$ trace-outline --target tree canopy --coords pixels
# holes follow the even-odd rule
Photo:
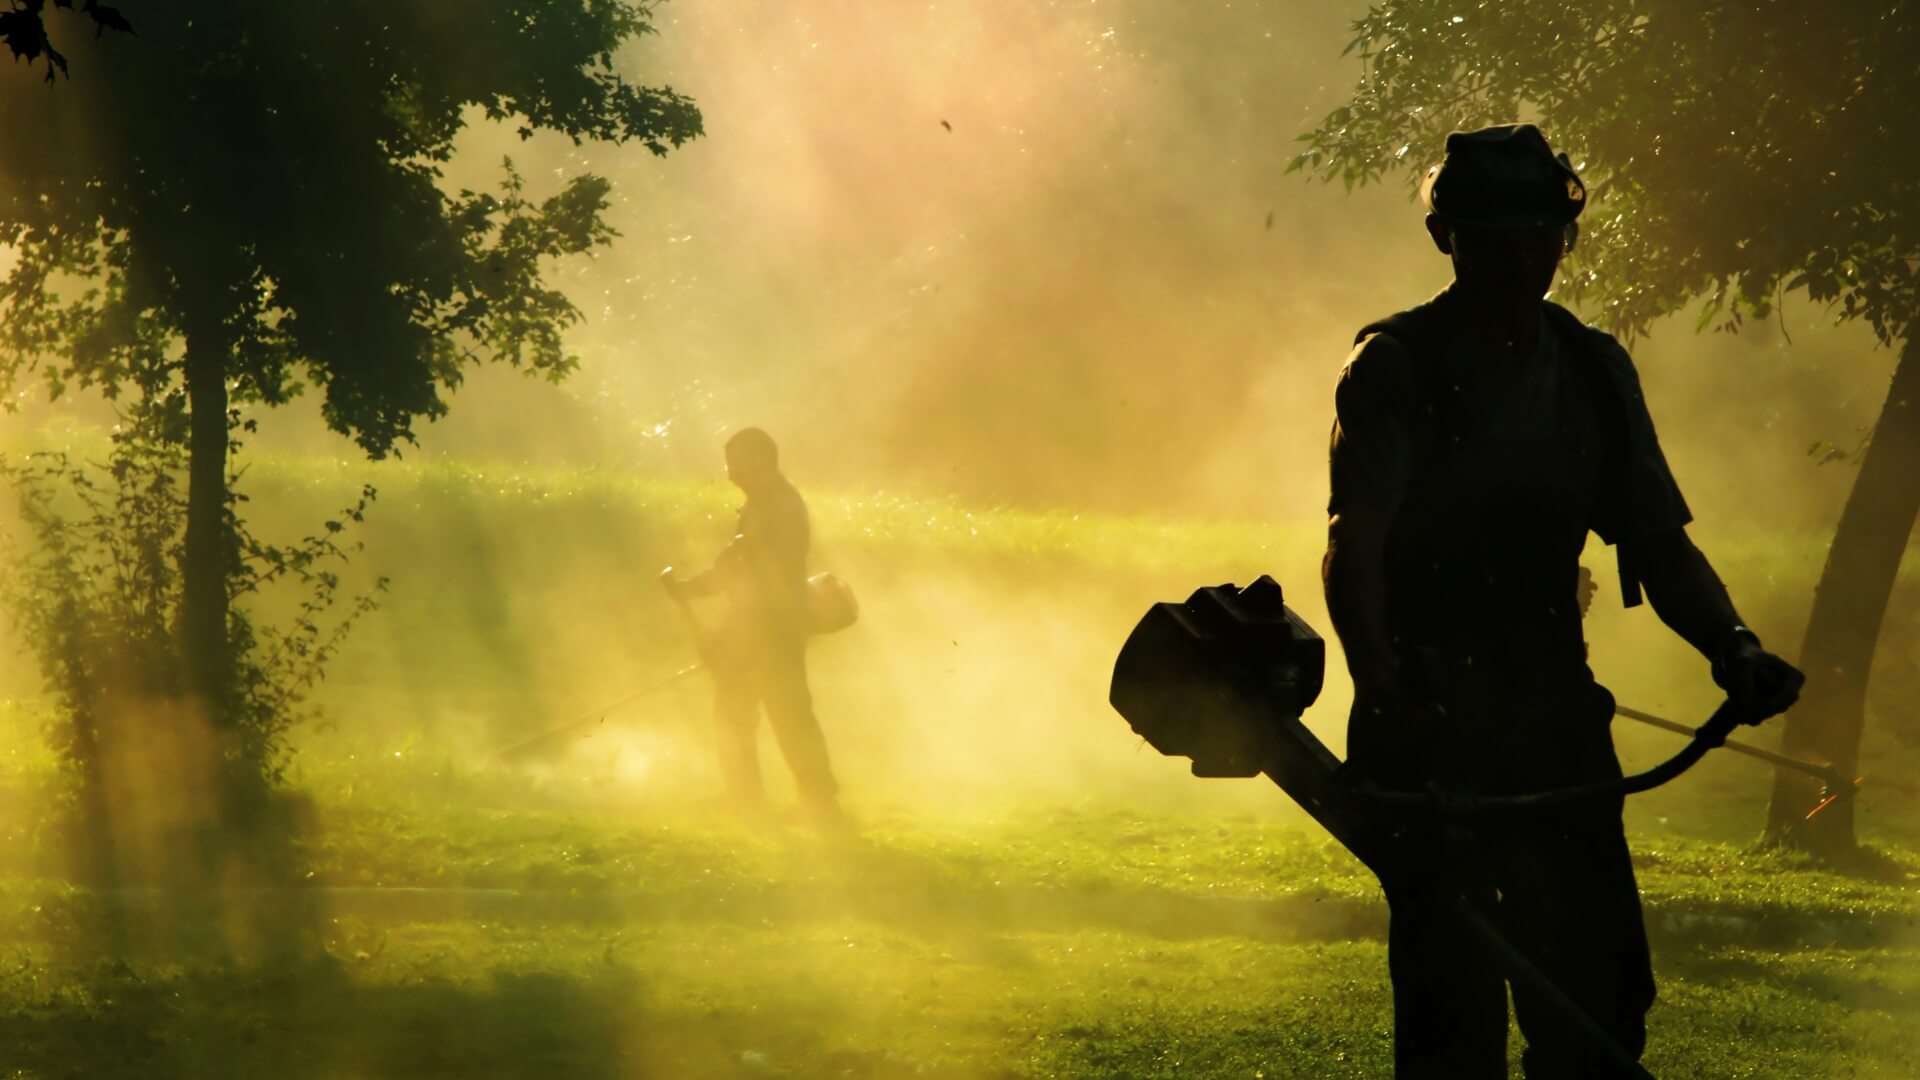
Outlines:
[[[45,25],[45,0],[12,0],[11,9],[0,13],[0,41],[5,43],[16,62],[36,63],[44,59],[46,81],[53,82],[57,73],[68,72],[67,58],[54,45]],[[82,0],[77,11],[89,19],[98,34],[110,30],[132,33],[133,27],[117,8],[91,0]],[[53,0],[56,8],[75,9],[75,0]]]
[[[439,0],[277,5],[220,0],[148,18],[139,3],[124,5],[143,33],[83,43],[87,52],[112,56],[0,116],[0,134],[16,152],[0,171],[0,241],[19,255],[0,292],[0,383],[37,365],[56,392],[75,384],[115,395],[132,383],[159,388],[178,372],[180,337],[198,332],[228,339],[233,399],[280,404],[309,382],[323,389],[325,420],[377,456],[413,436],[412,421],[445,412],[441,391],[457,382],[463,362],[490,356],[558,375],[569,367],[559,332],[578,315],[563,295],[542,285],[541,260],[607,242],[604,179],[576,175],[559,194],[535,203],[511,175],[501,192],[443,191],[442,168],[471,112],[580,139],[639,142],[657,155],[701,133],[698,110],[674,90],[633,85],[615,70],[614,51],[649,30],[646,8],[609,0],[532,0],[479,6]]]
[[[1538,116],[1556,148],[1570,152],[1594,199],[1582,222],[1582,253],[1569,263],[1563,286],[1614,329],[1634,333],[1706,296],[1707,318],[1725,325],[1771,314],[1783,291],[1797,290],[1870,323],[1884,342],[1908,337],[1920,296],[1920,179],[1903,149],[1920,109],[1920,21],[1910,3],[1806,5],[1740,0],[1675,4],[1625,0],[1566,5],[1540,0],[1471,4],[1426,0],[1387,0],[1356,22],[1349,52],[1359,54],[1364,73],[1350,100],[1309,133],[1294,166],[1353,186],[1402,171],[1416,176],[1439,156],[1447,132]]]
[[[281,405],[310,386],[319,389],[324,420],[376,458],[413,439],[416,419],[438,417],[467,364],[494,359],[558,379],[574,366],[561,335],[580,314],[543,276],[552,257],[586,252],[614,236],[602,217],[610,185],[599,176],[575,175],[544,199],[533,196],[509,163],[498,191],[449,190],[444,177],[462,127],[481,117],[574,139],[638,144],[658,155],[702,133],[694,103],[672,89],[628,82],[615,52],[651,31],[648,5],[617,0],[342,0],[305,4],[202,0],[186,8],[129,0],[114,15],[141,26],[140,35],[106,34],[71,45],[76,77],[43,85],[34,70],[17,64],[0,119],[0,250],[12,260],[0,290],[0,394],[37,371],[53,396],[80,387],[120,400],[139,437],[112,467],[134,460],[186,476],[186,499],[153,503],[178,532],[177,575],[160,574],[178,670],[148,681],[179,688],[177,714],[218,732],[224,815],[246,821],[273,769],[259,754],[254,633],[233,598],[248,587],[248,545],[228,463],[242,404]],[[9,24],[24,35],[39,26],[40,4],[15,8],[34,22]]]

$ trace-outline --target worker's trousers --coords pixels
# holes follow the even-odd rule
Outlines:
[[[1507,1076],[1507,978],[1497,961],[1465,933],[1448,909],[1449,896],[1464,896],[1631,1057],[1638,1058],[1645,1046],[1645,1015],[1656,993],[1639,898],[1617,802],[1555,814],[1549,818],[1480,823],[1470,839],[1435,837],[1435,872],[1390,893],[1389,963],[1393,987],[1397,1079],[1502,1080]],[[1602,1056],[1528,988],[1517,983],[1512,988],[1514,1015],[1527,1044],[1521,1059],[1528,1078],[1562,1080],[1613,1076]]]
[[[815,806],[834,803],[837,790],[822,731],[813,711],[805,664],[806,638],[798,636],[756,640],[749,646],[737,645],[714,659],[716,742],[721,772],[731,795],[745,806],[764,805],[765,793],[759,763],[757,730],[762,707],[793,775],[801,801]]]

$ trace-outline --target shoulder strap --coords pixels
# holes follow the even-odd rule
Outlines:
[[[1436,314],[1433,302],[1428,301],[1414,307],[1371,322],[1361,328],[1355,336],[1355,345],[1374,333],[1387,333],[1395,337],[1412,352],[1419,352],[1429,341]]]
[[[1410,359],[1415,383],[1416,406],[1421,427],[1414,437],[1427,445],[1421,460],[1432,461],[1447,448],[1446,434],[1453,428],[1455,388],[1448,377],[1444,353],[1437,347],[1438,313],[1432,300],[1369,323],[1355,335],[1355,344],[1374,334],[1384,333],[1394,338],[1406,351]]]
[[[1599,419],[1607,447],[1604,482],[1615,491],[1618,505],[1630,511],[1632,503],[1630,453],[1631,442],[1623,390],[1612,369],[1612,351],[1618,347],[1611,336],[1590,327],[1561,305],[1548,301],[1543,304],[1548,323],[1568,349],[1589,390],[1589,398]],[[1643,602],[1641,583],[1628,544],[1615,544],[1624,607],[1632,608]]]

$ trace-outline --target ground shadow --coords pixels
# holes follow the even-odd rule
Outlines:
[[[594,975],[512,972],[459,980],[369,981],[351,965],[328,961],[300,970],[261,974],[103,964],[89,972],[0,970],[0,1072],[44,1080],[164,1080],[239,1077],[279,1080],[455,1080],[736,1080],[772,1076],[830,1076],[872,1080],[981,1080],[998,1072],[904,1060],[883,1051],[842,1047],[829,1034],[834,1016],[806,1003],[656,1001],[633,970],[611,963]]]
[[[331,964],[312,965],[297,973],[247,974],[162,968],[142,972],[118,964],[104,965],[88,977],[48,979],[40,996],[9,995],[11,1009],[0,1017],[0,1050],[14,1075],[101,1078],[273,1077],[282,1080],[345,1076],[376,1077],[551,1078],[555,1080],[595,1080],[669,1074],[649,1068],[630,1028],[639,986],[629,973],[592,979],[532,974],[505,975],[466,983],[435,981],[367,986]]]
[[[1890,985],[1881,978],[1840,959],[1823,970],[1783,972],[1740,953],[1700,951],[1671,954],[1663,959],[1674,974],[1686,981],[1730,991],[1758,985],[1773,985],[1800,999],[1825,1002],[1844,1002],[1853,1010],[1903,1016],[1920,1013],[1920,989]]]

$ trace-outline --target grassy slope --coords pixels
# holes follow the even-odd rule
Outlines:
[[[992,820],[947,821],[881,808],[868,813],[863,843],[834,852],[833,858],[771,838],[740,835],[660,805],[598,810],[497,802],[513,783],[472,777],[450,783],[451,797],[431,794],[445,780],[414,775],[390,789],[408,791],[412,804],[322,799],[311,862],[318,879],[328,884],[436,886],[569,892],[623,890],[671,904],[696,906],[714,893],[791,902],[816,893],[819,906],[886,905],[874,883],[908,898],[986,902],[991,896],[1048,893],[1085,898],[1120,893],[1198,898],[1376,900],[1372,876],[1332,840],[1306,824],[1238,815],[1222,818],[1169,817],[1107,807],[1037,807]],[[1790,854],[1670,837],[1641,843],[1635,857],[1646,902],[1657,909],[1759,918],[1786,911],[1822,918],[1920,918],[1920,859],[1895,850],[1896,875],[1880,881],[1835,873]]]
[[[1362,890],[1366,885],[1316,838],[1251,822],[1173,827],[1120,815],[1060,815],[972,828],[883,823],[860,842],[826,842],[790,832],[751,832],[683,819],[622,826],[571,810],[425,815],[327,811],[317,865],[332,880],[537,886],[571,902],[504,910],[487,894],[452,909],[370,912],[347,903],[317,924],[330,961],[292,974],[173,961],[179,950],[146,949],[124,965],[35,945],[72,916],[49,897],[14,897],[0,987],[0,1030],[20,1076],[202,1076],[206,1075],[674,1077],[825,1076],[1072,1077],[1385,1075],[1390,1016],[1379,940],[1293,941],[1232,920],[1167,921],[1159,910],[1172,898],[1203,905],[1242,891],[1271,896],[1278,877],[1301,889]],[[1667,946],[1659,950],[1663,997],[1653,1016],[1652,1068],[1665,1077],[1904,1076],[1914,1044],[1908,1017],[1920,988],[1916,951]],[[1783,868],[1714,866],[1729,853],[1698,851],[1700,874],[1661,871],[1667,887],[1709,898],[1733,888],[1759,895]],[[603,888],[654,898],[653,905],[581,906]],[[1018,902],[1023,886],[1075,897],[1067,908]]]
[[[1310,831],[1257,818],[1175,819],[1110,808],[1039,808],[1007,819],[967,822],[875,810],[862,837],[834,842],[782,827],[750,829],[663,805],[558,803],[515,778],[470,774],[392,759],[309,769],[315,821],[307,855],[317,883],[348,887],[311,924],[329,959],[294,972],[212,963],[219,950],[139,933],[127,962],[93,957],[98,904],[85,893],[16,880],[0,904],[0,1031],[14,1075],[40,1077],[209,1075],[671,1077],[833,1076],[906,1077],[1385,1076],[1390,1012],[1377,925],[1354,937],[1322,922],[1295,938],[1297,906],[1249,911],[1249,901],[1370,899],[1374,887],[1352,860]],[[1920,950],[1699,946],[1663,941],[1651,1067],[1663,1076],[1904,1076],[1915,1045],[1907,1018],[1920,994]],[[1715,844],[1671,842],[1642,861],[1650,905],[1737,913],[1916,915],[1914,880],[1863,882]],[[535,895],[416,895],[355,891],[358,886],[525,890]],[[13,840],[1,861],[23,874],[37,861]],[[295,926],[277,906],[267,921]]]
[[[403,708],[420,727],[481,724],[492,743],[570,718],[689,658],[681,623],[650,579],[659,565],[698,562],[729,532],[737,496],[722,484],[659,480],[603,470],[536,470],[443,464],[386,463],[373,473],[384,495],[367,522],[357,573],[390,575],[396,583],[382,610],[348,645],[323,696],[344,729],[361,716]],[[817,493],[811,498],[823,565],[851,578],[869,610],[863,626],[829,644],[814,670],[817,696],[879,712],[918,712],[925,698],[962,688],[927,680],[929,664],[911,654],[891,688],[876,680],[867,656],[945,646],[950,631],[963,659],[999,676],[983,706],[1015,714],[1039,688],[1031,708],[1068,712],[1075,736],[1113,748],[1132,744],[1105,734],[1104,664],[1148,600],[1181,598],[1197,584],[1277,574],[1308,621],[1327,629],[1314,581],[1324,536],[1320,523],[1176,522],[1012,508],[982,509],[945,500]],[[1597,671],[1625,703],[1688,721],[1703,719],[1715,702],[1702,664],[1643,608],[1628,615],[1604,588],[1590,628]],[[1902,776],[1917,763],[1910,705],[1920,688],[1920,559],[1909,559],[1895,600],[1876,677],[1863,761],[1869,774]],[[1757,626],[1795,627],[1820,565],[1823,538],[1745,533],[1709,537],[1717,567]],[[1635,801],[1640,827],[1730,839],[1752,836],[1770,780],[1764,766],[1713,759],[1683,783]],[[368,468],[308,460],[266,459],[249,476],[266,530],[286,536],[348,498]],[[1920,834],[1920,803],[1869,784],[1862,828],[1876,841]],[[1678,747],[1674,737],[1622,721],[1616,732],[1628,763],[1648,764]],[[1346,687],[1332,655],[1327,692],[1309,720],[1330,739],[1337,737]],[[871,748],[871,772],[904,755],[941,752],[903,739]],[[979,736],[986,743],[1020,736],[1017,722]],[[1007,639],[998,651],[973,648],[984,634]],[[1589,554],[1606,585],[1609,551]],[[1767,746],[1778,736],[1762,730],[1742,736]]]

